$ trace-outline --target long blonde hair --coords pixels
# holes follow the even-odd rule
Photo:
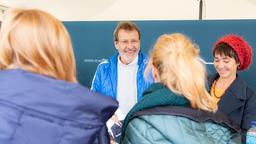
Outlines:
[[[11,9],[5,16],[3,22],[1,26],[0,37],[0,70],[4,69],[19,68],[32,72],[52,77],[54,78],[71,82],[76,82],[76,68],[72,44],[70,38],[69,34],[64,26],[61,22],[51,15],[43,11],[34,9]]]
[[[154,46],[151,52],[149,64],[147,66],[145,75],[148,75],[148,72],[152,69],[152,65],[157,69],[159,77],[159,81],[166,85],[170,90],[179,95],[183,95],[185,97],[189,100],[192,107],[201,109],[209,111],[217,111],[217,105],[206,89],[206,71],[205,66],[199,59],[199,48],[187,37],[179,33],[170,34],[170,35],[166,34],[160,36]]]

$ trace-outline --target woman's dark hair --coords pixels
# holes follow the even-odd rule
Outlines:
[[[224,55],[229,57],[234,58],[237,63],[240,63],[239,59],[236,53],[233,49],[234,48],[231,48],[228,44],[224,43],[221,43],[217,45],[216,46],[213,51],[213,56],[215,56],[217,54],[223,55],[224,53]]]

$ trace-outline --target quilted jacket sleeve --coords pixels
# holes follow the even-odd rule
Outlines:
[[[146,116],[141,116],[134,119],[130,121],[124,134],[122,144],[132,144],[136,143],[145,144],[197,144],[219,144],[223,143],[228,144],[241,144],[240,134],[232,132],[227,128],[217,124],[210,122],[204,122],[202,123],[191,120],[187,118],[177,116],[151,115],[144,115]]]
[[[95,73],[91,86],[91,89],[92,91],[101,93],[101,74],[102,68],[101,64],[99,65],[98,66]]]

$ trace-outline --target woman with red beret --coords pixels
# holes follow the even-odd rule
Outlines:
[[[223,37],[218,40],[214,46],[213,51],[214,60],[214,64],[217,74],[209,76],[209,81],[210,91],[211,95],[215,98],[216,103],[218,103],[218,111],[219,111],[225,114],[235,123],[239,125],[242,131],[242,136],[244,142],[245,139],[245,134],[247,130],[251,127],[251,121],[256,120],[256,96],[252,89],[249,88],[246,83],[237,73],[238,71],[242,71],[249,68],[252,62],[252,49],[250,45],[241,37],[236,35],[231,34]]]

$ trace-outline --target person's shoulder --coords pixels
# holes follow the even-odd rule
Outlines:
[[[110,58],[106,59],[103,59],[98,66],[98,68],[107,68],[116,63],[117,63],[117,58],[118,54],[116,54],[112,55]]]
[[[138,54],[138,63],[139,65],[144,64],[142,65],[147,65],[149,59],[148,55],[140,51]]]
[[[247,95],[256,95],[255,91],[252,89],[250,85],[248,85],[246,81],[238,75],[237,76],[237,77],[235,81],[234,80],[234,84],[235,82],[234,87],[241,90],[242,89],[246,90]]]
[[[248,85],[243,79],[243,84],[246,89],[247,93],[247,95],[252,96],[256,98],[256,94],[255,89],[254,91],[250,85]]]
[[[234,82],[237,87],[242,88],[250,89],[251,90],[249,86],[243,78],[242,79],[240,75],[237,75],[237,76]]]
[[[101,61],[98,66],[97,69],[98,70],[108,69],[109,68],[111,64],[110,59],[105,59]]]
[[[104,59],[99,63],[98,67],[103,67],[110,64],[110,63],[109,59]]]
[[[84,86],[79,83],[76,83],[74,87],[73,85],[73,89],[72,92],[77,94],[81,99],[79,101],[85,100],[86,102],[88,98],[89,99],[92,101],[98,102],[99,103],[104,102],[104,103],[106,102],[113,103],[115,106],[117,102],[110,97],[109,96],[105,96],[97,92],[91,91],[88,87]]]
[[[147,54],[140,51],[138,54],[139,56],[140,57],[144,59],[148,59],[148,55]]]

